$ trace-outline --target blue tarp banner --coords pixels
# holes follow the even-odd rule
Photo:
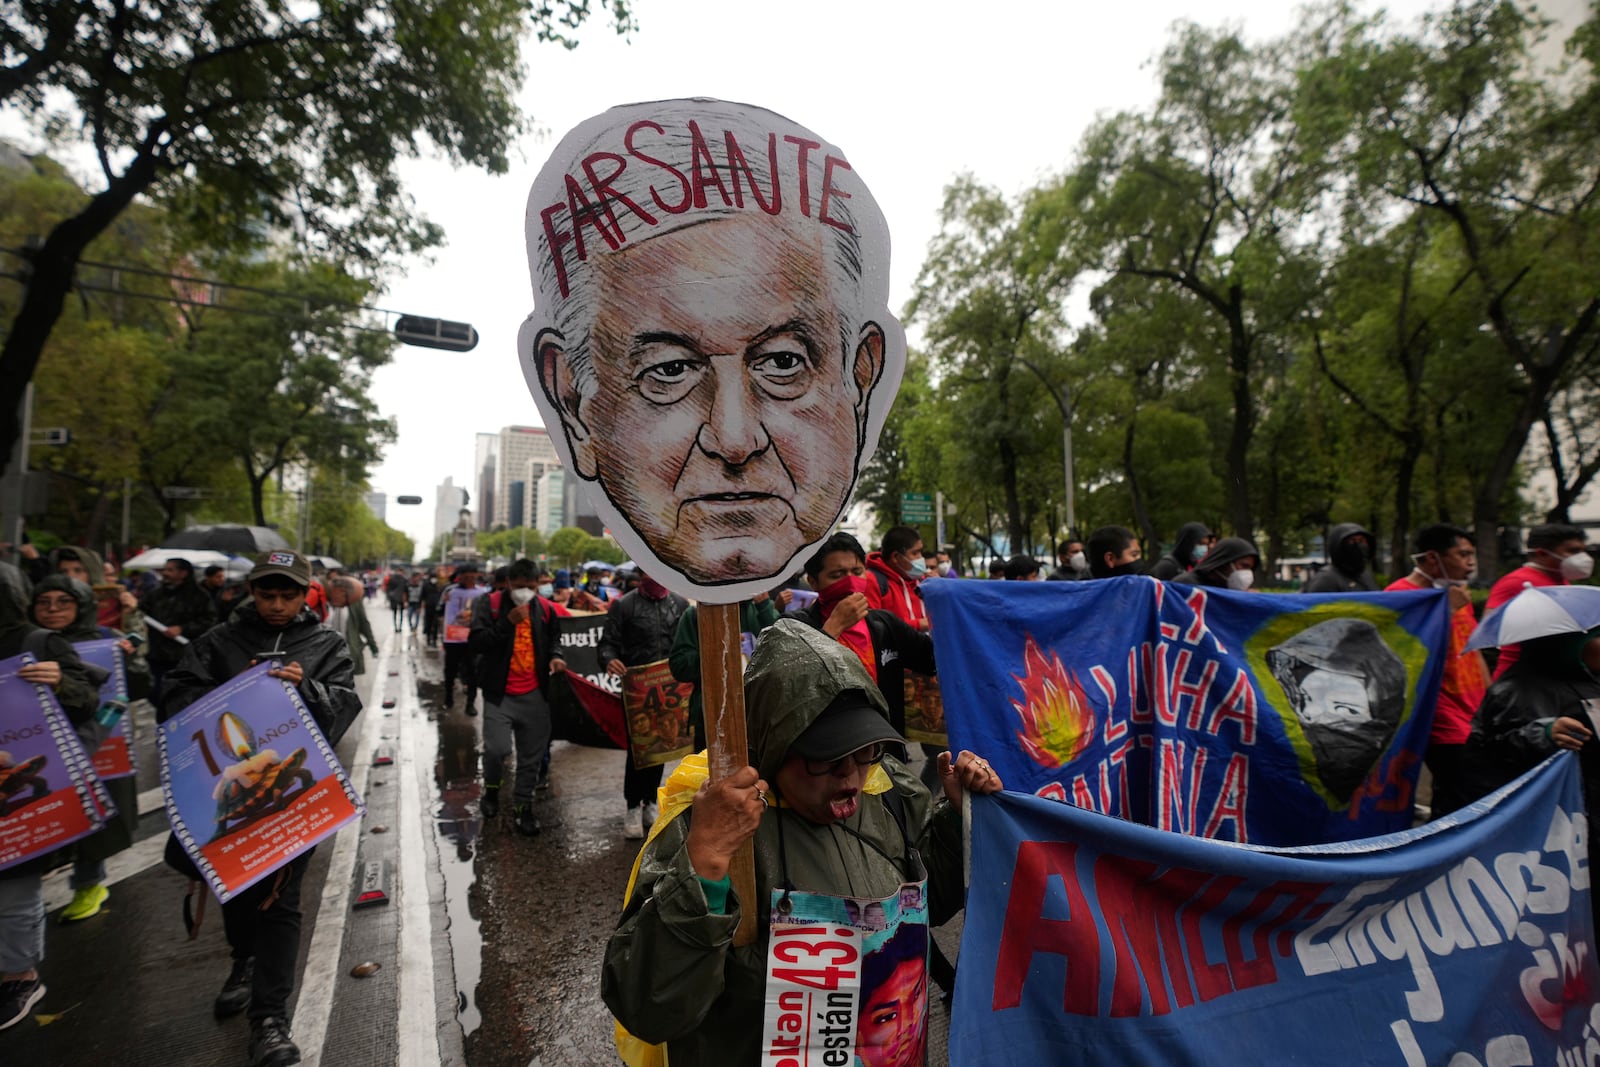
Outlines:
[[[1406,1067],[1581,1067],[1600,1054],[1600,973],[1595,964],[1586,828],[1578,761],[1562,753],[1486,799],[1425,827],[1363,841],[1285,850],[1230,844],[1173,834],[1012,792],[973,799],[969,891],[950,1038],[950,1062],[968,1067],[1070,1063],[1143,1065],[1354,1064]]]
[[[1178,833],[1257,844],[1296,845],[1362,838],[1407,828],[1442,669],[1448,617],[1444,592],[1283,595],[1221,591],[1133,577],[1074,583],[946,581],[924,583],[951,748],[978,751],[995,765],[1009,790],[1031,793]]]

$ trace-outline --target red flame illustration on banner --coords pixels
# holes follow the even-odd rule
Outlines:
[[[1022,729],[1016,733],[1030,756],[1043,767],[1053,770],[1066,765],[1081,753],[1094,735],[1094,714],[1086,694],[1075,674],[1066,671],[1057,653],[1045,654],[1030,635],[1026,641],[1024,661],[1025,674],[1012,676],[1021,686],[1023,699],[1010,701],[1022,720]]]

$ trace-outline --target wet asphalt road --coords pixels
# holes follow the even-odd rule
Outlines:
[[[420,698],[436,728],[438,747],[434,758],[435,814],[462,1028],[469,1067],[597,1067],[622,1064],[612,1043],[613,1021],[598,993],[605,944],[621,910],[623,892],[640,843],[622,838],[624,753],[555,743],[549,791],[539,794],[536,810],[544,831],[533,839],[514,833],[507,803],[498,821],[484,824],[476,817],[481,780],[477,763],[482,717],[467,717],[460,692],[449,710],[441,710],[441,666],[435,652],[423,650],[413,659]],[[936,1002],[930,1020],[930,1067],[944,1065],[948,1017]],[[957,920],[935,934],[951,959],[955,959],[960,926]]]
[[[477,765],[481,717],[466,717],[460,692],[450,710],[440,711],[439,660],[432,654],[418,656],[418,692],[437,729],[435,824],[442,836],[440,851],[467,1062],[475,1067],[588,1067],[621,1063],[612,1044],[612,1021],[599,996],[599,976],[605,941],[615,923],[638,843],[621,838],[623,753],[555,743],[549,792],[540,793],[536,810],[545,830],[536,838],[525,838],[512,831],[508,802],[498,820],[483,825],[477,817],[480,778]]]

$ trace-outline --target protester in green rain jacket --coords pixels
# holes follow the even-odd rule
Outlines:
[[[894,894],[908,879],[908,847],[917,849],[927,870],[930,923],[946,922],[963,904],[961,837],[959,791],[994,792],[1002,786],[986,762],[969,752],[939,758],[945,796],[936,803],[919,780],[891,756],[869,770],[849,757],[882,750],[879,743],[838,753],[815,745],[820,736],[893,739],[884,701],[854,652],[796,620],[782,620],[763,634],[744,677],[748,732],[755,763],[700,791],[690,807],[673,817],[669,806],[645,847],[622,919],[606,948],[601,995],[620,1023],[639,1040],[667,1045],[670,1067],[717,1067],[758,1063],[762,1038],[769,911],[774,886],[810,893],[877,899]],[[731,889],[726,870],[737,845],[754,837],[756,900],[743,902]],[[735,949],[732,938],[744,908],[756,909],[759,933],[755,944]],[[832,763],[834,768],[819,774],[806,763]]]

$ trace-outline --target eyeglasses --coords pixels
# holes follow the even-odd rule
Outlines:
[[[51,597],[45,596],[35,599],[35,608],[43,610],[56,610],[75,609],[77,605],[75,599],[64,597]]]
[[[876,742],[836,760],[804,760],[807,773],[813,776],[838,775],[852,762],[859,767],[869,767],[881,761],[885,754],[886,746],[884,742]]]

